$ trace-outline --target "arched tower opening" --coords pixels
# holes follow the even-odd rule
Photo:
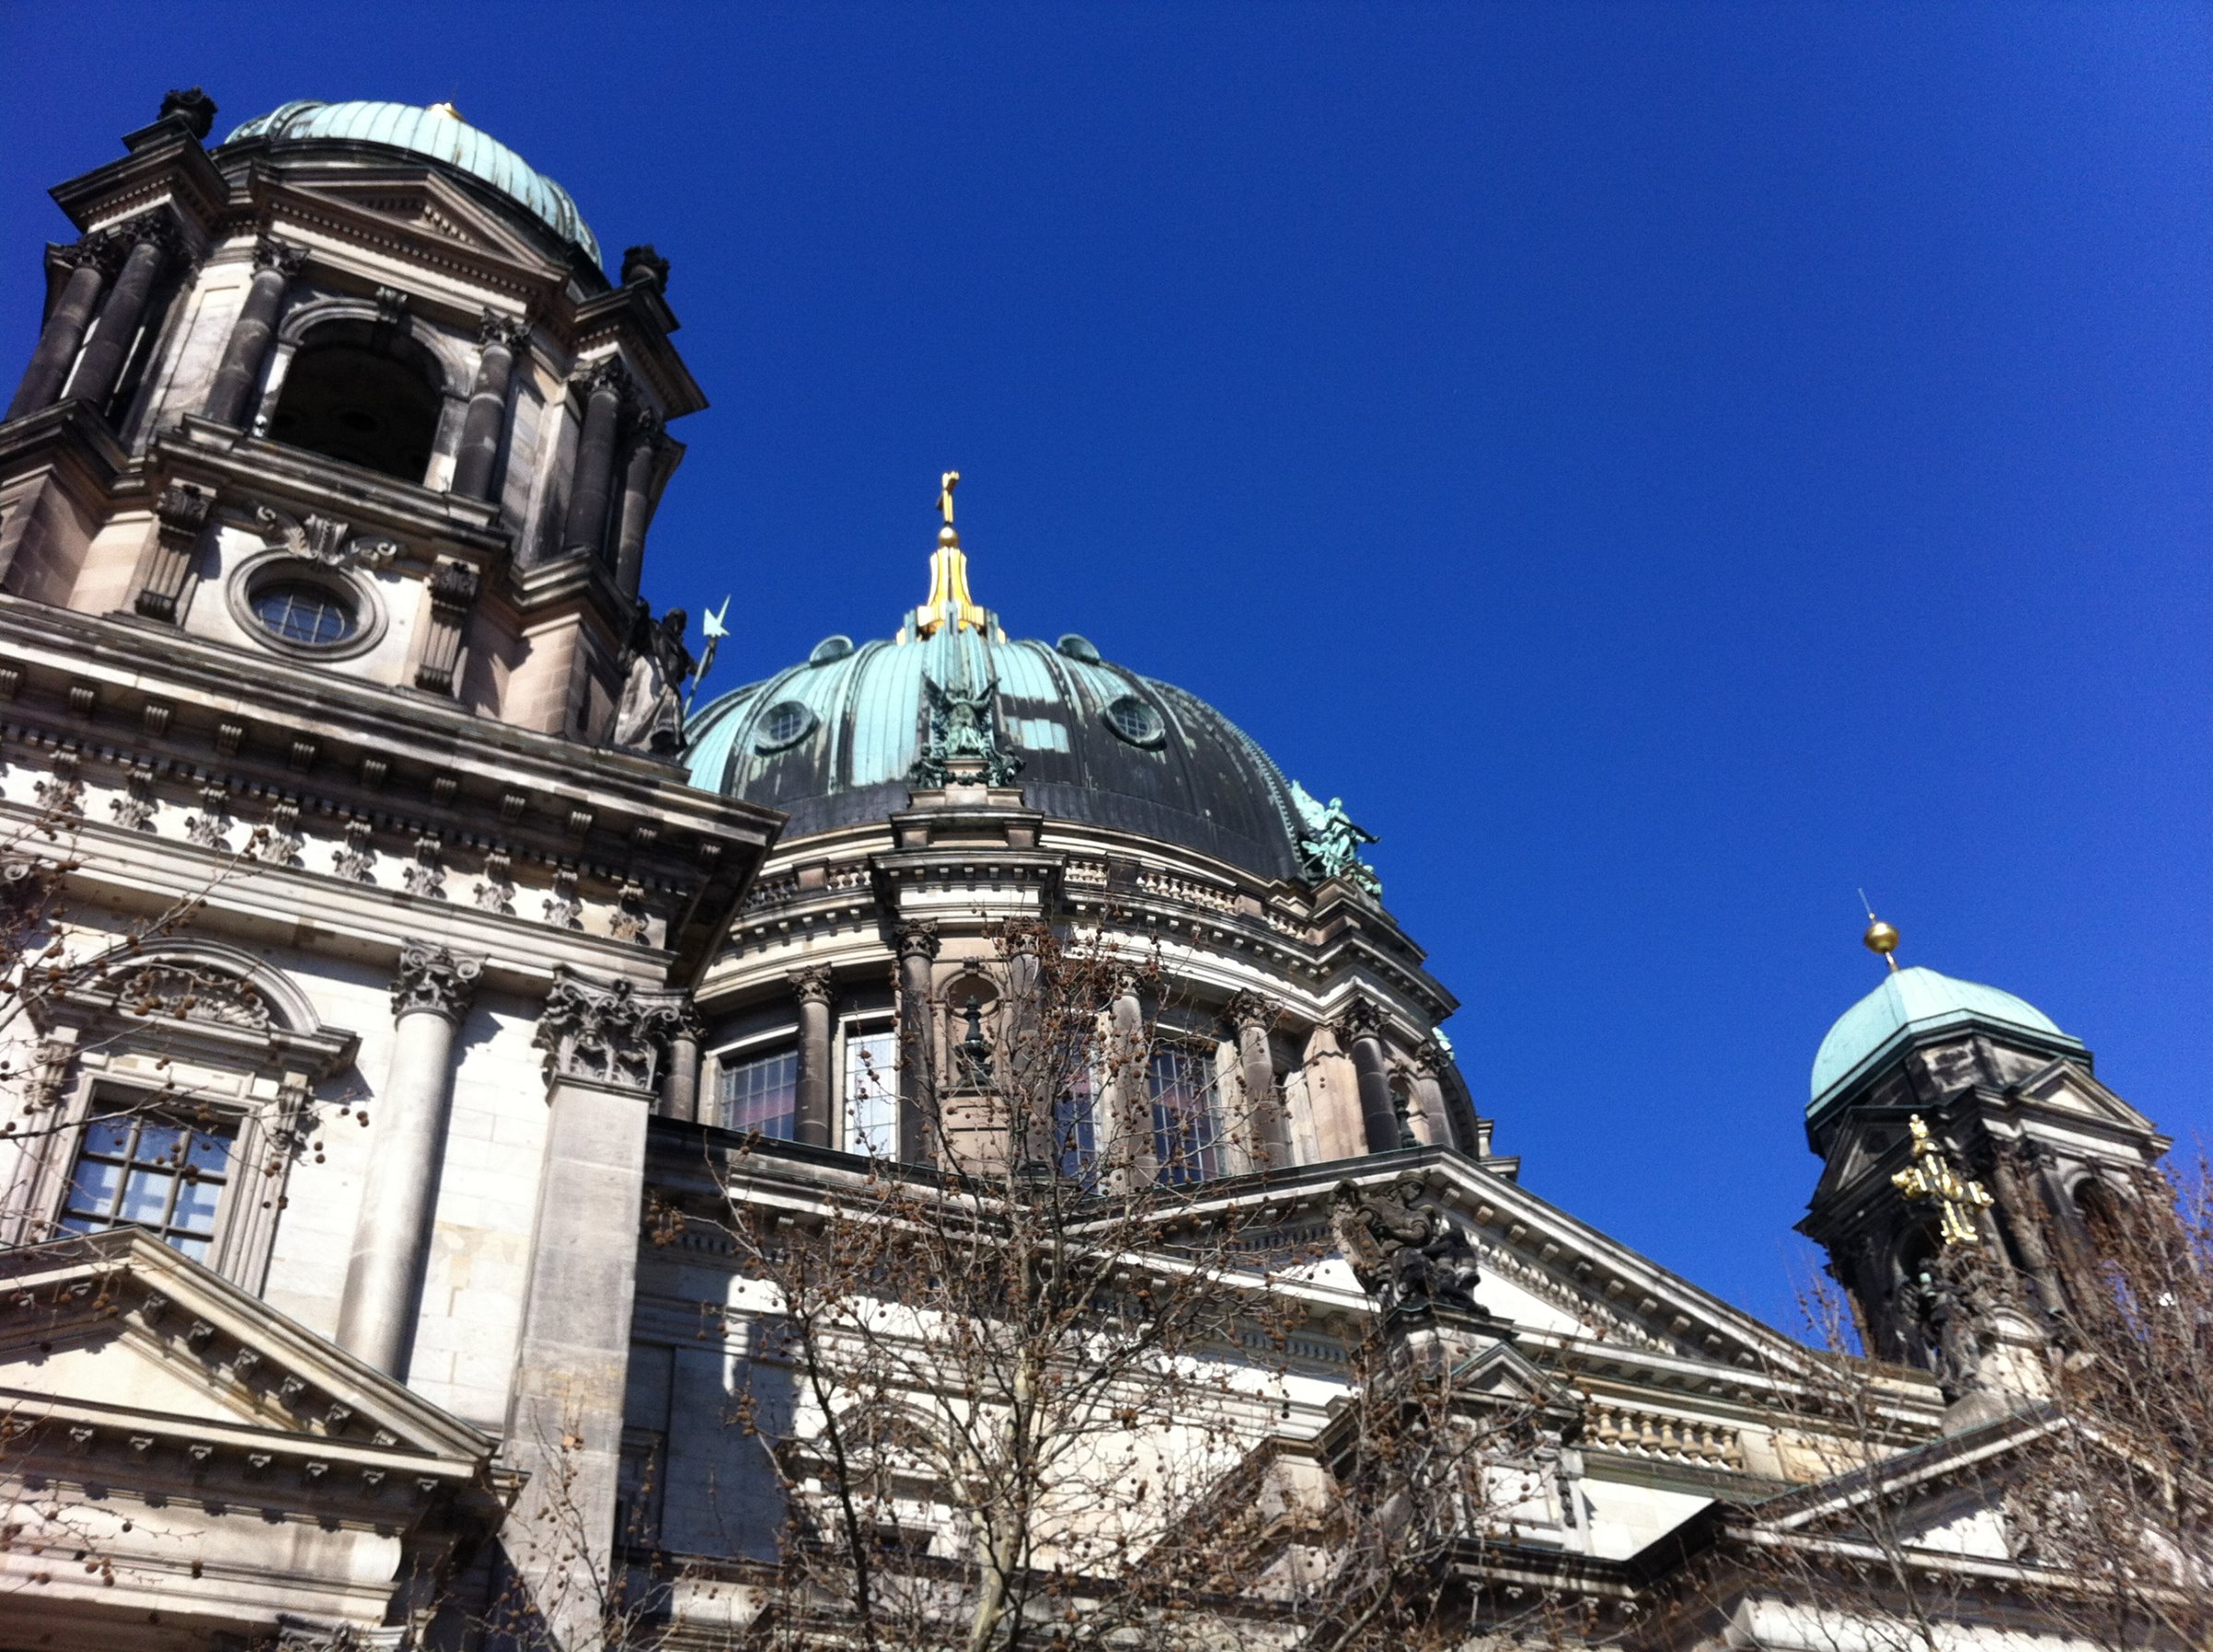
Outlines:
[[[425,479],[443,409],[443,374],[428,348],[393,329],[337,321],[316,329],[300,348],[288,370],[268,434],[288,444],[414,484]]]

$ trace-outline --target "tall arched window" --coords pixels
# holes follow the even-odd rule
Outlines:
[[[427,472],[442,414],[442,377],[434,360],[420,345],[388,327],[340,322],[319,327],[302,344],[290,364],[267,433],[278,441],[406,481],[421,483]]]

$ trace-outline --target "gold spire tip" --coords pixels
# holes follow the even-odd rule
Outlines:
[[[430,112],[458,121],[463,119],[456,106],[449,100],[440,100],[429,106]]]
[[[1900,939],[1899,929],[1870,914],[1870,921],[1863,938],[1864,945],[1871,951],[1884,958],[1890,971],[1895,973],[1899,969],[1894,955]]]

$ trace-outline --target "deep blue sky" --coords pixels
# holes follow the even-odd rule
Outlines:
[[[832,631],[882,636],[922,594],[937,472],[956,466],[977,593],[1020,635],[1083,630],[1112,657],[1213,700],[1317,793],[1339,793],[1373,831],[1391,903],[1465,1005],[1450,1026],[1474,1092],[1533,1186],[1723,1294],[1787,1317],[1792,1225],[1817,1174],[1799,1127],[1811,1054],[1830,1020],[1877,981],[1852,891],[1864,884],[1916,962],[2021,992],[2096,1048],[2101,1074],[2187,1141],[2213,1122],[2213,861],[2207,680],[2212,652],[2213,12],[2195,6],[889,7],[64,7],[11,0],[0,13],[11,92],[0,104],[0,352],[19,359],[36,330],[37,243],[65,230],[42,190],[112,156],[171,84],[205,82],[229,125],[290,98],[446,99],[571,188],[609,252],[648,239],[671,259],[681,345],[716,406],[679,428],[692,450],[656,528],[648,584],[665,604],[738,597],[720,687],[779,667]]]

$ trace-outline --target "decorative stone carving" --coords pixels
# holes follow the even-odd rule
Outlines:
[[[332,568],[357,567],[378,571],[388,567],[405,552],[399,541],[357,536],[349,523],[311,513],[302,520],[266,505],[258,505],[253,513],[266,542],[296,557]]]
[[[366,819],[357,818],[347,822],[343,846],[334,858],[333,871],[336,876],[349,880],[364,883],[373,882],[376,855],[370,843],[373,824]]]
[[[1388,1311],[1400,1306],[1439,1306],[1481,1313],[1473,1293],[1480,1276],[1476,1252],[1463,1231],[1442,1210],[1417,1202],[1422,1187],[1419,1176],[1402,1176],[1383,1195],[1369,1195],[1350,1180],[1339,1182],[1333,1196],[1332,1233],[1360,1283]]]
[[[1313,883],[1334,878],[1349,881],[1379,900],[1383,891],[1379,878],[1360,857],[1361,846],[1378,842],[1377,837],[1354,822],[1345,811],[1341,798],[1331,797],[1325,806],[1295,780],[1291,786],[1292,799],[1299,817],[1296,838],[1303,873]]]
[[[454,691],[467,613],[479,594],[480,581],[475,570],[461,562],[441,561],[426,584],[431,606],[430,621],[415,678],[416,687],[440,694]]]
[[[1279,1001],[1258,992],[1247,990],[1235,994],[1225,1008],[1225,1020],[1233,1027],[1240,1029],[1257,1023],[1263,1031],[1272,1029],[1283,1013],[1283,1006]]]
[[[262,1031],[273,1025],[274,1015],[265,997],[246,981],[220,970],[160,961],[125,964],[103,975],[99,990],[112,997],[115,1009],[125,1013],[146,1017],[160,1017]]]
[[[479,909],[513,916],[515,887],[511,875],[512,861],[509,854],[502,849],[487,853],[482,876],[471,891],[474,903]]]
[[[926,919],[901,920],[896,926],[894,934],[896,953],[901,964],[917,960],[926,962],[934,960],[939,953],[940,939],[936,922]]]
[[[402,290],[387,286],[380,285],[375,289],[373,296],[380,322],[387,325],[397,325],[405,321],[411,304],[411,295]]]
[[[829,1005],[834,998],[833,971],[827,966],[811,966],[789,972],[787,976],[797,999],[802,1005]]]
[[[484,966],[482,959],[427,940],[408,939],[403,946],[390,995],[395,1018],[417,1012],[438,1014],[458,1026],[466,1018]]]
[[[156,534],[142,559],[133,608],[145,617],[173,623],[180,617],[195,552],[217,498],[213,490],[180,481],[171,481],[155,502]]]
[[[306,249],[265,236],[258,239],[253,254],[253,265],[255,271],[271,270],[289,277],[298,273],[306,257]]]
[[[653,244],[644,244],[625,249],[621,266],[622,284],[627,287],[636,285],[648,286],[657,292],[665,291],[670,268],[669,260],[658,255]]]
[[[574,930],[581,927],[582,904],[577,892],[577,874],[574,869],[561,868],[554,871],[551,878],[551,891],[542,903],[544,921],[553,926]]]
[[[683,746],[681,683],[692,674],[694,662],[682,639],[689,620],[683,609],[670,609],[657,623],[651,620],[648,610],[641,603],[631,640],[631,657],[624,689],[616,714],[612,740],[618,747],[670,757]]]
[[[158,806],[154,789],[154,773],[149,764],[135,764],[125,779],[126,792],[112,801],[111,809],[118,824],[126,831],[154,832],[153,820]]]
[[[1906,1292],[1911,1319],[1926,1343],[1932,1369],[1947,1401],[1955,1401],[1991,1386],[1983,1375],[1988,1347],[1985,1330],[1993,1301],[1976,1257],[1966,1249],[1940,1249],[1916,1279],[1909,1282]]]
[[[219,106],[197,86],[185,88],[169,90],[160,102],[159,119],[172,119],[198,141],[204,141],[210,133]]]
[[[199,812],[187,817],[184,823],[187,841],[197,846],[218,852],[230,852],[229,833],[233,823],[230,814],[228,787],[220,784],[210,784],[200,790],[201,807]]]
[[[41,809],[52,815],[82,816],[84,785],[81,774],[79,754],[72,748],[64,748],[53,753],[52,773],[35,784],[34,794]]]
[[[445,899],[442,841],[438,833],[424,833],[417,837],[413,860],[403,871],[403,886],[409,894],[430,899]]]
[[[295,799],[281,799],[273,806],[260,838],[258,857],[272,865],[288,867],[301,867],[303,837],[300,828],[300,805]]]
[[[602,985],[561,967],[538,1023],[534,1044],[545,1053],[549,1080],[579,1080],[651,1093],[666,1047],[683,1029],[681,995],[641,993],[627,980]]]
[[[481,313],[479,324],[478,336],[480,347],[489,348],[497,346],[518,353],[527,347],[532,330],[528,315],[512,316],[486,307]]]
[[[649,916],[643,906],[644,890],[636,881],[626,881],[619,891],[617,911],[610,920],[610,937],[615,940],[644,945],[649,935]]]
[[[976,690],[961,684],[947,686],[925,676],[925,726],[920,753],[909,771],[909,784],[924,787],[941,787],[955,780],[998,786],[1009,785],[1024,766],[1024,761],[1001,744],[994,713],[996,680]]]

